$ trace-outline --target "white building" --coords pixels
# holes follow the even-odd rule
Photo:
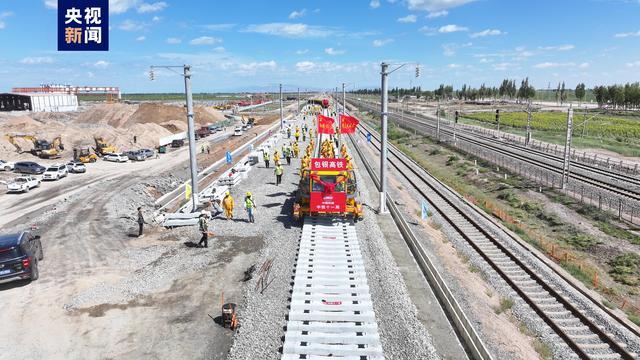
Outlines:
[[[57,112],[76,111],[78,108],[78,100],[77,95],[69,94],[47,93],[10,93],[6,94],[0,94],[0,111],[22,111],[45,112]]]

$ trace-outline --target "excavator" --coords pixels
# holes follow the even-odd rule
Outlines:
[[[33,142],[33,148],[29,152],[35,156],[45,159],[53,159],[61,157],[61,151],[64,150],[64,146],[62,143],[61,136],[56,137],[52,142],[46,141],[48,140],[39,139],[32,135],[7,135],[9,142],[14,145],[19,153],[25,152],[19,145],[15,139],[21,138]]]
[[[117,149],[113,146],[109,144],[101,137],[94,137],[94,139],[96,146],[94,150],[99,156],[103,156],[106,154],[117,153]]]
[[[74,157],[74,161],[79,161],[83,163],[93,163],[97,161],[98,160],[98,156],[90,151],[90,147],[88,146],[82,146],[84,147],[74,148],[73,151]]]

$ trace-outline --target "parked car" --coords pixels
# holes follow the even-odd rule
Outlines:
[[[84,173],[86,172],[86,168],[85,164],[79,161],[72,161],[66,164],[66,166],[69,173]]]
[[[129,160],[128,156],[124,154],[107,154],[102,158],[106,161],[117,162],[128,162]]]
[[[243,128],[241,126],[237,126],[234,130],[233,136],[239,136],[243,135]]]
[[[146,156],[139,150],[133,150],[135,151],[131,151],[125,152],[129,160],[138,161],[142,161],[146,160]]]
[[[8,192],[27,192],[33,188],[36,188],[40,186],[40,180],[32,176],[21,176],[9,183],[7,185]]]
[[[155,151],[150,149],[141,149],[140,151],[146,158],[150,158],[154,156],[155,156]]]
[[[10,171],[14,169],[15,163],[2,160],[0,160],[0,170],[5,171]]]
[[[56,165],[49,166],[46,170],[43,175],[43,180],[58,180],[67,176],[68,174],[67,166],[66,165],[58,164],[54,164]]]
[[[23,279],[37,280],[39,276],[38,265],[39,261],[43,260],[43,251],[40,236],[31,234],[30,232],[23,232],[14,234],[0,235],[0,283]]]
[[[217,125],[209,125],[207,126],[211,134],[221,131],[221,128]]]
[[[211,133],[210,129],[206,126],[196,130],[195,134],[196,138],[204,138],[210,135]]]
[[[33,174],[37,175],[42,174],[45,172],[46,168],[34,162],[17,162],[14,166],[14,171],[20,173],[29,174]]]
[[[177,139],[172,141],[171,146],[173,148],[178,148],[184,146],[184,140],[180,139]]]

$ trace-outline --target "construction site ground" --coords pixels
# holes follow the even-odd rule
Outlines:
[[[153,204],[158,197],[172,190],[188,178],[188,148],[184,147],[143,162],[111,163],[100,160],[88,166],[87,174],[72,174],[58,182],[48,182],[26,194],[0,194],[0,224],[5,234],[20,231],[37,224],[44,251],[44,260],[39,263],[40,279],[34,282],[22,281],[0,284],[0,301],[3,305],[0,323],[13,325],[1,327],[0,337],[14,340],[0,343],[0,353],[13,359],[150,358],[219,358],[225,355],[231,343],[231,332],[219,326],[220,297],[223,292],[226,300],[241,303],[244,272],[255,263],[262,241],[256,229],[242,237],[232,231],[220,231],[208,249],[194,248],[192,242],[199,237],[195,228],[165,229],[152,224]],[[242,136],[231,138],[223,134],[214,139],[200,140],[197,145],[210,144],[211,154],[198,154],[199,169],[203,168],[222,158],[227,150],[232,150],[266,129],[279,115],[271,114]],[[137,238],[136,209],[141,205],[148,223],[143,237]],[[211,221],[215,232],[220,220]],[[236,227],[246,227],[245,222],[237,222]]]

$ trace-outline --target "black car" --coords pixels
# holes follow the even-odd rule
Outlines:
[[[172,141],[171,146],[172,148],[176,148],[184,146],[184,140],[180,139],[177,139]]]
[[[37,175],[42,174],[45,172],[46,168],[34,162],[17,162],[14,167],[14,171],[17,172],[27,174],[33,174]]]
[[[43,259],[43,253],[40,236],[34,235],[29,232],[23,232],[14,234],[0,235],[0,283],[24,279],[37,280],[39,276],[38,266],[38,262]]]

